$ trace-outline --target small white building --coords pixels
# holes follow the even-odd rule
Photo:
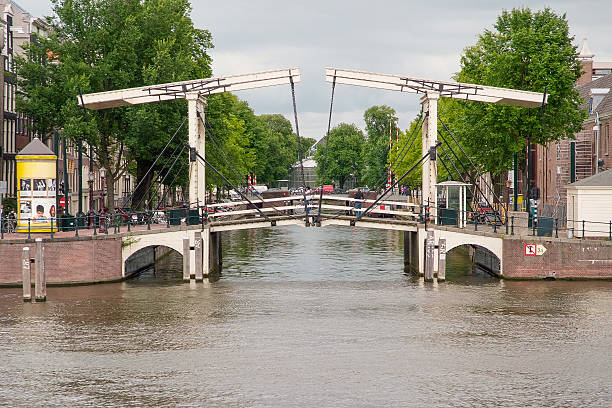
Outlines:
[[[610,169],[568,185],[567,190],[567,226],[568,230],[572,227],[574,236],[581,237],[584,223],[584,237],[608,237],[610,233],[610,223],[612,220],[612,169]]]

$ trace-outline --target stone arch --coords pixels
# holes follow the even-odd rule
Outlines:
[[[144,249],[149,247],[164,246],[172,249],[177,252],[182,256],[183,254],[183,238],[190,236],[184,231],[178,230],[180,231],[170,231],[162,233],[157,233],[134,235],[130,235],[122,237],[122,276],[126,278],[126,262],[131,256]]]
[[[179,254],[182,258],[182,256],[176,249],[168,247],[164,245],[151,245],[142,248],[134,252],[123,261],[123,269],[126,277],[130,277],[138,275],[139,273],[153,265],[154,265],[161,253],[162,256],[168,255],[170,252]],[[164,248],[168,251],[163,251]],[[159,251],[161,247],[162,251]]]
[[[479,244],[473,243],[458,243],[451,247],[447,246],[446,251],[447,254],[454,249],[464,247],[470,247],[474,248],[474,262],[487,272],[498,277],[501,275],[502,259],[491,250]]]

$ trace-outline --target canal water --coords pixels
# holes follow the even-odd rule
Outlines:
[[[46,304],[23,304],[18,289],[0,289],[0,406],[96,406],[291,407],[609,407],[612,403],[612,282],[526,282],[500,281],[472,268],[461,249],[450,252],[446,284],[424,284],[421,279],[404,274],[402,236],[395,232],[336,227],[315,228],[283,227],[223,234],[223,274],[217,282],[182,284],[180,258],[169,256],[134,280],[115,284],[49,289]]]

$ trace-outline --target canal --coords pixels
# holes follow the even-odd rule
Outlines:
[[[0,406],[143,406],[246,407],[467,407],[478,406],[503,407],[608,407],[612,398],[612,282],[522,281],[499,281],[472,267],[463,250],[449,252],[446,284],[428,284],[403,272],[403,246],[400,233],[340,227],[310,228],[286,227],[223,234],[223,274],[217,282],[182,284],[180,258],[170,255],[135,279],[117,284],[49,288],[46,304],[23,304],[19,289],[0,289]]]

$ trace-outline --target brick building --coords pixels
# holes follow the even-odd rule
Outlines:
[[[550,143],[544,146],[536,146],[534,154],[536,184],[540,190],[540,212],[544,215],[551,215],[562,218],[565,216],[567,193],[566,186],[573,181],[577,181],[591,176],[601,171],[612,168],[612,144],[610,138],[610,128],[612,124],[612,62],[594,62],[594,55],[590,50],[585,38],[579,54],[584,73],[581,78],[577,81],[576,86],[583,101],[582,108],[589,112],[588,118],[584,121],[582,130],[574,135],[574,140],[568,139]]]

